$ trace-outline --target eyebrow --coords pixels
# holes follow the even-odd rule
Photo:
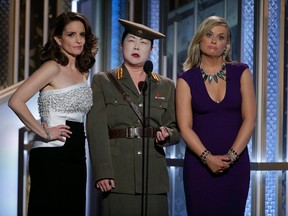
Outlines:
[[[68,33],[78,33],[75,31],[65,31]],[[86,31],[82,31],[80,32],[79,33],[86,33]]]
[[[225,35],[226,33],[227,32],[222,32],[218,34],[216,35]],[[209,29],[207,33],[211,33],[215,34],[216,33],[210,30]]]
[[[150,40],[145,38],[139,37],[129,33],[130,34],[125,37],[127,38],[132,37],[133,39],[140,38],[138,39],[143,40],[150,41]]]
[[[127,35],[127,38],[131,37],[129,38],[135,38],[137,37],[131,34]]]

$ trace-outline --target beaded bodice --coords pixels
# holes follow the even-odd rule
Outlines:
[[[76,113],[80,113],[83,115],[87,114],[90,109],[92,105],[92,91],[90,87],[87,83],[80,83],[61,89],[51,90],[47,90],[40,93],[38,100],[38,106],[41,120],[46,122],[51,117],[51,113],[60,113],[64,114],[69,115]]]
[[[89,85],[85,82],[83,82],[60,89],[47,90],[40,92],[38,100],[38,105],[39,113],[41,118],[41,122],[47,123],[48,127],[52,127],[65,124],[67,120],[77,122],[84,123],[85,117],[92,105],[93,101],[92,95],[92,91]],[[54,140],[47,142],[37,135],[36,135],[33,143],[32,148],[41,147],[56,147],[63,146],[65,142],[58,140]]]

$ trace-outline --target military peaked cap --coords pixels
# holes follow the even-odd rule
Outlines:
[[[150,40],[158,39],[166,37],[165,36],[165,35],[150,28],[142,24],[122,19],[119,19],[119,21],[125,28],[128,32],[136,36]]]

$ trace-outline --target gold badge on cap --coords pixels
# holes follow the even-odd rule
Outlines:
[[[139,29],[137,32],[138,34],[138,36],[142,36],[143,32],[143,31]]]

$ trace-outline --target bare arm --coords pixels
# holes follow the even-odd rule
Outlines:
[[[178,125],[181,133],[182,138],[183,138],[188,146],[189,149],[199,156],[200,156],[202,152],[206,149],[202,143],[197,135],[192,128],[193,124],[192,106],[192,96],[190,93],[190,89],[186,81],[180,78],[177,82],[176,91],[176,113]]]
[[[254,89],[252,77],[250,72],[247,68],[243,73],[241,79],[241,87],[242,103],[241,107],[242,113],[242,117],[243,121],[241,126],[234,143],[233,142],[232,148],[236,151],[238,155],[244,150],[248,143],[253,131],[255,126],[256,112],[256,106]]]
[[[25,103],[39,91],[51,83],[55,78],[59,72],[59,68],[55,62],[49,62],[44,64],[27,79],[16,91],[9,100],[8,105],[15,113],[24,124],[30,129],[38,135],[46,139],[48,138],[46,132],[47,131],[51,139],[58,139],[64,141],[63,137],[59,136],[61,132],[65,133],[68,138],[70,132],[68,126],[62,125],[60,127],[53,129],[48,129],[47,127],[45,132],[43,127],[35,118]]]

